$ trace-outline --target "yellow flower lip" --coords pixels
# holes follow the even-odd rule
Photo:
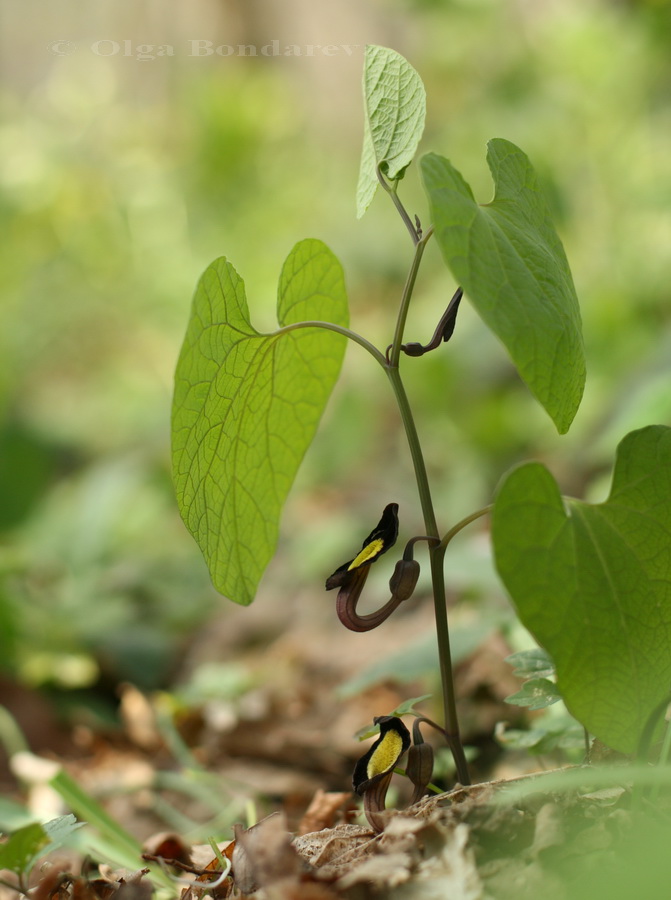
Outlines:
[[[369,779],[386,772],[394,765],[400,756],[403,750],[403,738],[397,729],[391,729],[386,732],[383,740],[379,742],[375,751],[369,758],[366,769],[366,773]]]
[[[330,590],[336,587],[343,587],[350,581],[357,570],[370,565],[395,544],[398,534],[399,525],[398,520],[398,503],[390,503],[385,508],[377,525],[364,541],[360,552],[353,558],[338,568],[326,581],[326,589]]]
[[[382,539],[376,539],[365,545],[348,567],[348,571],[357,568],[366,562],[370,561],[371,563],[383,552],[384,542]]]
[[[409,731],[398,716],[382,716],[374,721],[380,726],[380,736],[363,757],[357,762],[353,775],[353,787],[357,793],[362,794],[372,787],[382,778],[393,770],[401,757],[409,747],[411,742]]]

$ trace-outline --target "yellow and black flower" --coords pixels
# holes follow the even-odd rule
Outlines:
[[[380,727],[380,736],[363,757],[356,764],[353,775],[353,787],[357,793],[363,794],[386,776],[392,773],[398,762],[410,746],[411,741],[409,731],[399,717],[390,715],[378,717],[373,721]]]
[[[394,545],[397,539],[399,527],[398,516],[398,503],[390,503],[385,508],[378,524],[364,541],[360,552],[352,559],[340,566],[326,581],[326,589],[330,590],[337,587],[341,588],[361,579],[365,581],[370,567],[377,559]]]

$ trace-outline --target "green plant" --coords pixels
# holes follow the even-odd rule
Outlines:
[[[340,371],[347,338],[366,350],[384,371],[394,394],[413,464],[426,533],[410,538],[390,582],[391,598],[378,612],[360,617],[355,609],[371,565],[393,546],[399,530],[397,504],[391,502],[357,554],[329,577],[326,588],[338,588],[337,613],[346,626],[359,632],[378,626],[412,593],[417,580],[416,542],[425,542],[430,565],[444,708],[444,731],[461,783],[470,781],[456,714],[443,568],[445,554],[454,535],[491,510],[495,562],[520,618],[554,660],[558,690],[570,711],[590,732],[617,750],[629,752],[637,746],[652,710],[662,701],[671,682],[671,560],[669,556],[671,429],[656,425],[628,435],[619,447],[611,497],[597,506],[562,498],[552,476],[537,462],[519,467],[504,478],[493,505],[473,512],[446,530],[439,528],[422,448],[400,367],[402,357],[421,358],[452,338],[462,293],[507,350],[519,374],[562,435],[569,429],[583,396],[585,369],[580,313],[569,265],[531,162],[517,146],[500,138],[488,142],[487,162],[494,182],[494,199],[480,206],[466,181],[447,159],[430,152],[418,163],[431,214],[429,228],[407,212],[398,190],[420,142],[425,118],[425,91],[418,73],[394,51],[374,46],[367,48],[364,72],[365,136],[357,196],[358,216],[362,217],[380,185],[398,211],[414,249],[390,342],[385,352],[349,327],[343,271],[333,253],[317,239],[302,240],[290,252],[280,276],[277,308],[279,328],[271,334],[258,333],[251,324],[243,281],[227,258],[216,259],[200,279],[177,368],[172,419],[174,483],[183,519],[204,553],[215,587],[235,602],[249,604],[276,545],[282,506]],[[404,343],[405,324],[424,252],[433,237],[457,286],[428,344]]]
[[[131,876],[136,882],[146,878],[161,897],[173,897],[179,883],[164,864],[168,854],[159,840],[154,853],[144,852],[143,845],[101,803],[107,791],[102,791],[96,796],[84,788],[64,767],[33,755],[17,723],[6,709],[0,706],[0,744],[11,759],[14,771],[24,789],[57,795],[70,813],[43,824],[35,821],[35,811],[0,796],[0,870],[13,875],[17,885],[0,876],[0,883],[26,893],[34,880],[34,865],[47,854],[62,847],[75,851],[79,858],[117,868],[120,885]],[[255,816],[246,797],[200,766],[178,733],[171,714],[178,698],[162,695],[156,698],[155,710],[158,730],[176,763],[168,769],[155,769],[134,790],[142,790],[150,800],[153,812],[171,833],[188,834],[191,840],[206,840],[212,843],[242,817],[251,820]],[[96,879],[93,866],[77,875],[62,868],[62,859],[40,873],[40,885],[48,884],[65,892],[68,885],[78,885],[85,893],[86,886]],[[212,814],[207,821],[196,821],[183,811],[183,804],[175,803],[176,796],[196,801]],[[200,876],[200,871],[186,865],[183,871]],[[126,792],[125,788],[116,787],[115,793]],[[217,877],[226,878],[226,872],[219,871]],[[190,686],[198,694],[199,684]]]
[[[84,824],[76,821],[75,816],[70,814],[50,821],[44,824],[34,823],[23,826],[13,831],[0,846],[0,869],[10,871],[16,876],[18,889],[25,894],[28,890],[28,880],[31,870],[40,857],[64,844],[72,834]],[[0,884],[13,888],[15,886],[1,879]]]

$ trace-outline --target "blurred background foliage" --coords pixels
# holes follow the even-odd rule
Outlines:
[[[169,416],[172,376],[196,279],[213,257],[226,254],[244,277],[256,327],[273,328],[276,282],[283,259],[296,241],[308,235],[324,239],[344,263],[354,326],[383,347],[391,341],[393,317],[412,252],[403,226],[382,194],[361,222],[353,216],[362,128],[360,77],[365,43],[392,45],[416,66],[428,89],[428,119],[422,148],[448,155],[484,203],[492,196],[484,155],[488,137],[506,137],[525,149],[544,180],[582,303],[589,377],[583,406],[569,435],[561,438],[519,381],[501,348],[466,304],[449,347],[404,366],[435,491],[437,510],[445,528],[488,501],[506,468],[531,456],[547,462],[567,494],[603,498],[616,445],[628,429],[671,419],[671,322],[669,254],[671,243],[671,10],[667,0],[350,0],[341,4],[229,0],[78,4],[1,1],[0,155],[0,661],[6,676],[25,684],[73,691],[130,681],[147,690],[171,685],[191,637],[230,607],[212,591],[201,555],[179,521],[169,475]],[[330,608],[322,580],[368,532],[389,500],[400,502],[403,536],[423,532],[406,445],[387,383],[366,354],[351,346],[341,380],[285,513],[280,552],[255,601],[268,609],[299,589],[305,602]],[[478,531],[457,541],[448,560],[448,578],[467,603],[506,603],[486,571],[488,546]],[[427,341],[455,287],[431,245],[418,285],[406,339]],[[427,209],[413,166],[401,187],[406,207],[424,219]],[[231,55],[191,56],[192,39],[229,46]],[[239,55],[238,45],[261,47],[277,40],[280,55]],[[337,47],[332,56],[306,50],[311,43]]]

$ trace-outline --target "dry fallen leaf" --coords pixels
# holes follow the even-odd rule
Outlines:
[[[188,864],[192,863],[191,852],[191,848],[179,835],[169,832],[160,832],[152,836],[144,842],[143,849],[143,853],[154,858],[157,857],[167,861],[176,860],[181,863]]]
[[[251,893],[259,888],[286,880],[297,882],[300,869],[300,861],[291,843],[284,816],[279,813],[273,813],[249,829],[245,829],[240,825],[234,826],[235,844],[232,861],[233,876],[235,885],[243,894]]]
[[[308,808],[300,821],[297,831],[299,836],[333,827],[337,812],[343,809],[352,796],[352,792],[326,792],[320,789],[315,794]]]

